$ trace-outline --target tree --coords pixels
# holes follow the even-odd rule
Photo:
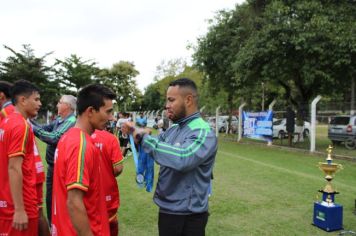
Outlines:
[[[192,79],[197,85],[201,94],[202,81],[203,77],[202,73],[198,71],[198,70],[191,66],[185,65],[181,72],[173,76],[169,74],[159,80],[157,80],[146,88],[143,98],[143,104],[144,110],[159,110],[164,109],[165,104],[166,100],[166,92],[170,82],[179,78],[183,78],[184,77]],[[205,99],[200,95],[200,101],[203,106]],[[169,67],[171,66],[167,65]]]
[[[104,84],[108,86],[115,92],[117,96],[117,100],[116,100],[119,110],[124,110],[130,108],[132,104],[136,101],[136,99],[142,96],[140,92],[137,88],[136,82],[134,79],[139,73],[135,68],[134,63],[125,61],[121,61],[116,63],[109,69],[105,69],[101,71],[100,76],[101,80]]]
[[[180,58],[175,58],[177,59],[173,59],[166,61],[162,60],[161,64],[156,67],[156,74],[154,78],[155,81],[158,81],[166,77],[170,76],[175,77],[179,74],[182,73],[187,65],[186,61],[184,59]]]
[[[242,80],[242,75],[234,68],[235,58],[246,41],[249,37],[251,30],[254,26],[254,22],[251,19],[254,12],[246,3],[242,5],[237,5],[235,11],[220,11],[211,22],[208,32],[205,36],[198,39],[198,44],[196,48],[193,57],[195,64],[200,70],[204,72],[204,79],[208,84],[208,88],[212,94],[217,94],[218,92],[223,90],[227,95],[227,101],[229,113],[230,115],[229,122],[231,122],[231,114],[234,108],[235,97],[242,88],[246,89],[249,84]]]
[[[52,52],[46,54],[40,57],[36,57],[33,50],[30,45],[23,45],[23,49],[19,52],[18,52],[7,46],[3,46],[13,54],[7,58],[6,61],[0,62],[0,79],[5,80],[10,82],[14,82],[19,79],[24,79],[29,81],[35,84],[41,89],[41,93],[42,109],[49,110],[47,109],[54,110],[57,104],[58,92],[58,82],[53,76],[53,68],[45,65],[45,60]]]
[[[84,60],[80,57],[74,54],[73,53],[70,57],[63,60],[56,59],[56,63],[57,67],[56,71],[56,75],[60,80],[61,87],[63,92],[72,94],[76,95],[79,89],[86,85],[97,81],[97,76],[100,71],[98,67],[95,67],[97,63],[90,60]]]
[[[145,92],[143,98],[143,104],[142,104],[146,111],[147,110],[159,110],[163,109],[164,105],[164,98],[162,94],[161,95],[160,90],[158,86],[158,82],[156,82],[156,83],[148,85],[145,90]]]
[[[285,92],[285,99],[292,103],[299,111],[309,109],[306,105],[318,94],[329,94],[336,90],[344,90],[346,84],[350,84],[351,80],[355,75],[355,54],[356,50],[355,33],[355,17],[356,5],[349,1],[310,1],[273,1],[266,6],[260,20],[261,24],[260,29],[255,30],[245,45],[236,56],[236,70],[241,72],[244,81],[252,81],[256,84],[263,81],[281,86]]]

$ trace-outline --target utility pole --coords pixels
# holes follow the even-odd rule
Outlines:
[[[264,111],[264,105],[265,101],[264,103],[265,97],[264,92],[265,94],[264,87],[264,82],[262,82],[262,111]]]
[[[351,84],[351,100],[350,115],[354,115],[355,113],[355,81],[353,76],[351,80],[352,81]]]

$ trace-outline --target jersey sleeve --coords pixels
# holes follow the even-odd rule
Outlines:
[[[122,152],[121,152],[119,140],[115,137],[112,138],[111,149],[111,159],[113,166],[114,167],[120,164],[122,164],[123,160]]]
[[[9,139],[9,145],[8,152],[7,154],[9,158],[20,156],[24,157],[26,152],[26,146],[29,141],[29,136],[30,128],[28,124],[24,119],[22,122],[12,128],[11,131]]]
[[[92,149],[86,147],[88,144],[86,139],[84,133],[81,132],[79,140],[76,141],[69,144],[69,148],[66,151],[68,152],[64,155],[69,155],[66,157],[67,161],[66,166],[67,166],[66,170],[65,185],[67,186],[67,190],[74,189],[79,189],[83,191],[87,192],[89,187],[90,183],[89,179],[90,173],[93,167],[93,156]]]

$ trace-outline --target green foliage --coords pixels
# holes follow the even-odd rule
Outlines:
[[[24,79],[32,82],[38,86],[41,90],[41,102],[43,100],[42,109],[46,110],[55,108],[57,102],[58,90],[58,82],[53,76],[53,68],[45,65],[45,61],[46,57],[53,53],[48,53],[41,57],[36,57],[33,50],[30,45],[23,45],[23,50],[18,52],[7,46],[3,46],[13,54],[6,59],[6,60],[0,63],[0,79],[5,80],[10,82],[14,82],[19,79]]]
[[[236,69],[242,73],[246,81],[264,81],[282,86],[285,90],[285,97],[291,101],[296,107],[309,101],[318,94],[326,94],[336,89],[343,88],[345,81],[349,81],[356,67],[351,64],[352,51],[355,51],[355,40],[347,36],[352,28],[350,28],[354,13],[355,7],[345,2],[341,3],[318,1],[275,1],[267,6],[261,17],[261,29],[254,32],[246,45],[236,57]],[[341,43],[341,38],[347,42]]]
[[[212,21],[207,35],[198,39],[194,55],[194,61],[198,68],[203,71],[210,90],[213,94],[221,89],[228,93],[228,103],[235,101],[234,97],[239,96],[256,108],[261,104],[255,100],[261,96],[261,82],[265,84],[266,100],[271,101],[277,97],[285,99],[286,103],[292,103],[299,110],[318,94],[340,97],[340,93],[345,94],[350,93],[350,80],[355,77],[356,67],[355,63],[356,47],[356,5],[351,1],[283,1],[251,0],[244,4],[238,5],[231,11],[220,11]]]
[[[115,92],[117,96],[117,100],[116,100],[118,107],[119,111],[127,110],[131,110],[133,103],[137,104],[133,106],[137,107],[136,108],[140,106],[137,99],[138,99],[142,96],[140,91],[137,88],[136,82],[134,79],[139,73],[135,68],[134,64],[130,62],[125,61],[121,61],[114,64],[110,69],[106,69],[102,70],[100,74],[100,78],[103,83],[108,86]]]
[[[61,87],[64,93],[74,94],[75,96],[78,90],[86,85],[94,82],[96,77],[99,73],[99,69],[96,65],[96,63],[91,60],[84,60],[80,57],[74,54],[72,54],[69,58],[65,58],[63,61],[58,59],[56,61],[57,67],[56,71],[56,75],[60,80]]]
[[[56,64],[50,67],[45,65],[45,58],[52,53],[48,53],[41,57],[36,57],[32,48],[28,45],[23,45],[23,51],[17,52],[9,47],[5,46],[13,55],[9,56],[4,62],[0,62],[0,79],[13,82],[19,79],[25,79],[30,81],[40,87],[41,91],[41,99],[44,109],[55,111],[58,100],[61,94],[71,94],[76,95],[80,88],[91,83],[103,83],[110,87],[118,95],[117,104],[119,110],[136,110],[141,108],[142,104],[142,95],[136,84],[135,78],[139,73],[134,67],[133,63],[122,61],[113,65],[111,69],[101,69],[97,67],[97,63],[92,60],[84,60],[77,55],[73,54],[63,60],[56,59]]]
[[[163,108],[164,104],[163,97],[159,91],[158,84],[158,83],[154,84],[150,84],[145,90],[143,104],[144,109],[147,110],[159,110]]]
[[[164,108],[166,97],[166,93],[168,86],[169,88],[169,83],[179,78],[183,78],[184,77],[192,79],[196,84],[201,94],[202,81],[203,77],[201,72],[192,67],[185,64],[184,68],[179,69],[182,71],[174,76],[170,74],[159,80],[157,80],[146,88],[144,93],[143,100],[142,110],[161,110]],[[200,96],[200,104],[206,104],[205,97]],[[161,71],[168,71],[172,72],[172,70],[161,67]],[[168,65],[168,67],[172,68],[172,65]]]
[[[169,76],[174,77],[183,72],[185,68],[187,65],[186,61],[181,58],[175,58],[177,59],[173,59],[166,61],[162,60],[161,64],[156,67],[156,74],[154,80],[157,81]]]
[[[250,85],[242,80],[242,76],[234,67],[235,58],[248,38],[254,26],[254,22],[251,20],[253,15],[256,13],[245,4],[239,6],[237,5],[235,10],[231,11],[220,11],[213,20],[210,21],[211,25],[207,34],[203,37],[199,38],[197,47],[193,57],[195,64],[200,70],[204,72],[204,80],[208,86],[207,88],[211,94],[218,95],[213,97],[216,101],[221,99],[221,93],[226,92],[225,102],[219,104],[219,105],[227,103],[227,109],[231,115],[238,102],[241,102],[241,96],[237,97],[241,91],[247,91]]]

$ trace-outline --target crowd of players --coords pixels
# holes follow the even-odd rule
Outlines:
[[[42,235],[66,236],[83,235],[118,235],[119,229],[117,213],[120,206],[119,189],[115,178],[123,172],[123,157],[131,146],[134,151],[137,144],[151,163],[148,173],[153,173],[153,161],[160,166],[153,200],[159,209],[158,218],[158,230],[160,236],[204,236],[209,215],[208,206],[212,172],[217,150],[217,141],[215,133],[201,117],[198,107],[198,92],[196,84],[188,78],[180,78],[170,83],[166,91],[165,117],[174,123],[166,131],[163,119],[157,119],[157,126],[160,130],[158,136],[151,136],[151,129],[146,129],[147,121],[143,114],[136,118],[136,125],[129,121],[127,115],[120,118],[116,125],[119,129],[119,139],[113,134],[105,130],[109,121],[113,121],[113,100],[117,97],[108,87],[98,84],[87,85],[78,92],[77,97],[63,94],[57,105],[58,117],[49,124],[41,125],[34,121],[41,107],[40,91],[36,85],[26,80],[19,80],[12,84],[0,80],[0,236],[27,235],[31,236]],[[35,137],[47,144],[45,161],[47,172],[45,178],[44,167],[38,149]],[[43,202],[43,186],[46,182],[46,218],[42,210]],[[153,175],[149,179],[153,184]]]
[[[37,86],[25,80],[19,80],[13,84],[0,80],[0,104],[1,108],[0,123],[0,236],[17,235],[50,235],[50,227],[52,235],[118,235],[119,231],[117,213],[120,204],[119,191],[116,178],[123,170],[123,157],[117,137],[109,132],[104,130],[108,121],[113,119],[112,115],[114,94],[111,90],[104,86],[96,84],[86,86],[78,94],[77,98],[70,95],[63,95],[57,104],[58,118],[47,125],[40,125],[31,120],[36,117],[41,106],[40,91]],[[44,168],[36,142],[35,136],[47,144],[46,156],[47,178],[45,178]],[[47,219],[43,213],[43,185],[46,180],[47,187],[46,201]],[[77,110],[77,118],[73,113]]]

